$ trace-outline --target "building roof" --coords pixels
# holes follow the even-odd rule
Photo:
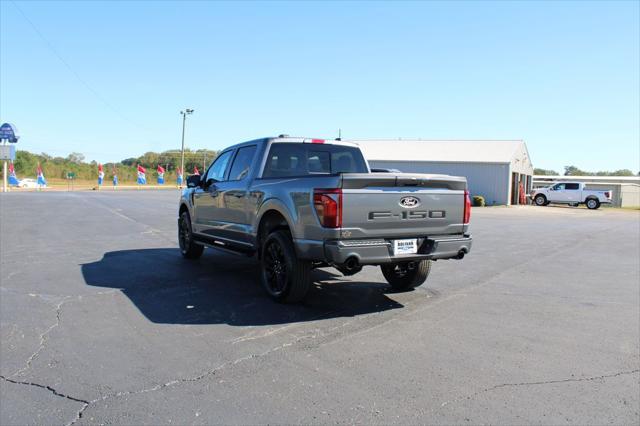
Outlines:
[[[524,152],[528,158],[528,153],[525,143],[521,140],[435,140],[377,139],[375,140],[349,140],[359,145],[367,160],[409,161],[452,162],[499,163],[511,163],[519,152]]]
[[[553,175],[534,175],[533,178],[535,180],[546,181],[569,181],[592,182],[610,182],[614,183],[616,182],[635,183],[640,184],[640,176],[589,176],[591,175],[583,176],[575,176]]]

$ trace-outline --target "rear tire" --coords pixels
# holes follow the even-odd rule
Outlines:
[[[537,195],[534,199],[535,204],[538,206],[544,206],[548,204],[546,197],[543,195]]]
[[[600,206],[600,202],[597,200],[593,198],[586,200],[586,205],[588,209],[598,209]]]
[[[268,294],[276,301],[284,303],[293,303],[301,301],[307,294],[311,286],[311,262],[298,259],[295,250],[290,233],[283,230],[278,230],[268,235],[261,248],[261,277],[263,285]]]
[[[204,250],[204,246],[203,246],[194,242],[190,217],[188,212],[186,211],[180,215],[178,226],[178,237],[181,254],[186,258],[191,259],[196,259],[200,257]]]
[[[407,262],[387,264],[380,265],[384,277],[394,290],[400,291],[404,291],[412,289],[421,285],[425,282],[430,272],[431,266],[431,260],[424,260],[416,262]]]

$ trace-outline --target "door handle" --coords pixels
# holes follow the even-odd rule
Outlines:
[[[246,191],[230,191],[226,193],[229,195],[237,198],[241,198],[245,196],[246,195]]]

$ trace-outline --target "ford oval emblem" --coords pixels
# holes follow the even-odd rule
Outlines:
[[[414,208],[420,205],[420,201],[418,198],[411,196],[406,196],[408,197],[403,197],[399,202],[400,206],[404,208]]]

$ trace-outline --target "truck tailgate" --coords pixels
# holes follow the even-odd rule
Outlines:
[[[466,181],[465,177],[400,173],[381,173],[379,174],[344,174],[342,179],[343,207],[342,227],[343,235],[350,232],[350,238],[394,238],[457,234],[463,233],[463,221]]]

